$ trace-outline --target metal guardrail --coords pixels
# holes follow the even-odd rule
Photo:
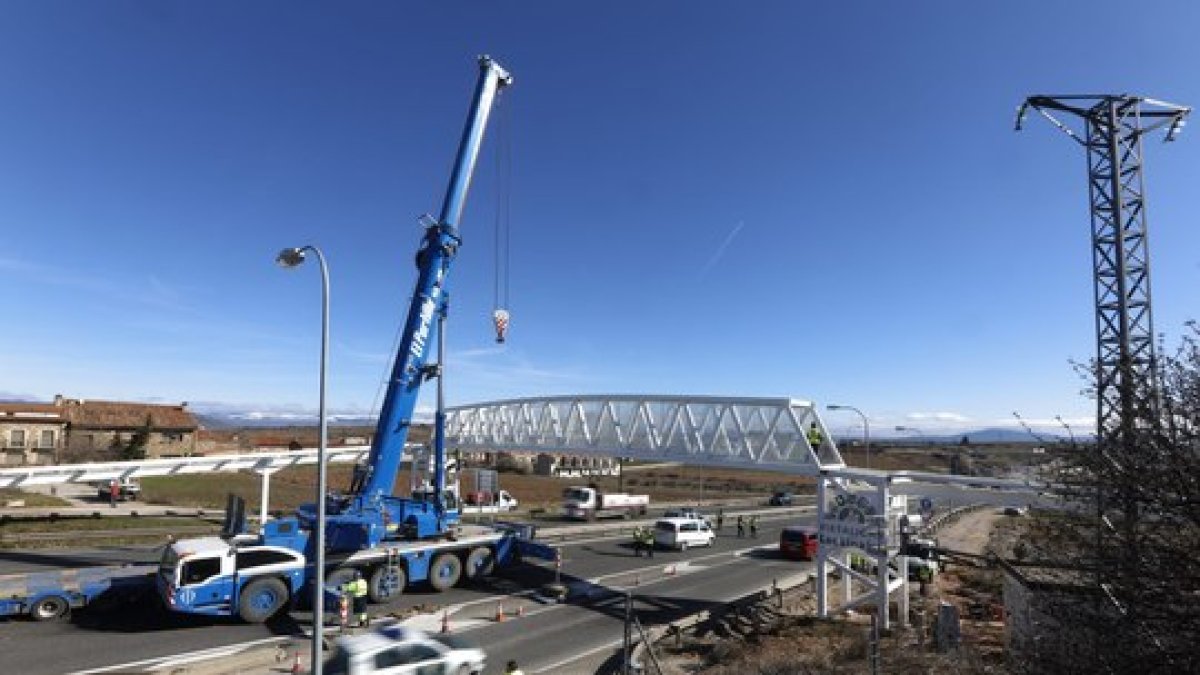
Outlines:
[[[653,525],[660,517],[652,517],[618,521],[620,522],[611,524],[592,524],[546,528],[538,527],[538,540],[555,540],[561,543],[573,539],[590,536],[603,536],[618,533],[629,534],[632,528],[645,525]],[[804,506],[800,507],[773,507],[769,510],[755,510],[726,513],[726,527],[733,528],[737,515],[759,515],[762,521],[771,521],[784,520],[815,511],[816,506]]]
[[[979,509],[988,507],[989,505],[981,503],[976,503],[954,508],[932,519],[920,529],[921,535],[934,534],[940,529],[955,522],[964,515]]]
[[[766,611],[770,606],[770,613],[777,616],[783,613],[788,603],[788,598],[799,593],[807,587],[816,571],[801,573],[787,577],[783,581],[773,580],[771,584],[712,610],[704,610],[665,624],[649,627],[645,640],[639,641],[632,651],[630,661],[641,666],[640,672],[662,673],[661,669],[649,669],[646,657],[653,645],[670,636],[679,642],[685,632],[714,619],[741,618]],[[764,622],[751,616],[750,621],[756,623]],[[649,659],[650,663],[657,665],[656,659]]]
[[[146,528],[132,528],[108,530],[82,530],[74,531],[22,533],[8,534],[0,533],[0,546],[10,544],[19,544],[25,542],[37,542],[41,543],[61,540],[72,541],[90,539],[115,539],[124,537],[167,536],[216,533],[221,528],[215,526],[174,528],[168,527]]]

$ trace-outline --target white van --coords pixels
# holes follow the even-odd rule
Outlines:
[[[707,521],[687,518],[666,518],[655,522],[654,538],[656,546],[672,549],[686,550],[691,547],[700,546],[712,546],[715,539],[715,535]]]

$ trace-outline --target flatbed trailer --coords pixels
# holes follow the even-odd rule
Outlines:
[[[38,621],[48,621],[64,617],[72,610],[95,605],[114,604],[134,601],[153,591],[157,567],[152,565],[129,565],[125,566],[106,566],[25,573],[0,576],[0,617],[28,617]]]

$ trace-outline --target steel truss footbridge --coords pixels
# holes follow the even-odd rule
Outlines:
[[[584,455],[592,454],[652,461],[677,461],[691,465],[736,466],[816,476],[823,470],[846,467],[813,402],[788,398],[627,395],[576,395],[507,400],[454,407],[447,410],[446,445],[466,451],[501,452],[539,452]],[[822,441],[814,449],[807,434],[813,424],[820,431]]]

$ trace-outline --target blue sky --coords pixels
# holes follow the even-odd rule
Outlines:
[[[491,128],[462,227],[465,243],[451,276],[450,403],[566,393],[641,392],[783,396],[859,406],[880,430],[902,424],[927,431],[1014,423],[1013,409],[1035,423],[1060,415],[1084,426],[1094,413],[1069,362],[1090,358],[1095,345],[1083,151],[1036,117],[1020,135],[1012,132],[1013,109],[1029,93],[1132,92],[1183,104],[1200,105],[1195,2],[1117,2],[597,3],[21,2],[0,3],[0,294],[8,319],[0,337],[0,391],[9,396],[188,401],[197,406],[284,410],[315,409],[320,290],[316,266],[282,272],[272,260],[282,246],[317,244],[328,256],[333,282],[330,406],[343,412],[372,410],[411,288],[419,215],[438,208],[482,52],[495,56],[517,79],[502,101],[511,147],[511,341],[498,347],[492,329],[498,125]],[[1195,226],[1200,140],[1187,133],[1174,145],[1146,144],[1156,329],[1172,338],[1195,313],[1194,289],[1200,286],[1200,233]],[[833,429],[856,429],[857,417],[828,413]]]

